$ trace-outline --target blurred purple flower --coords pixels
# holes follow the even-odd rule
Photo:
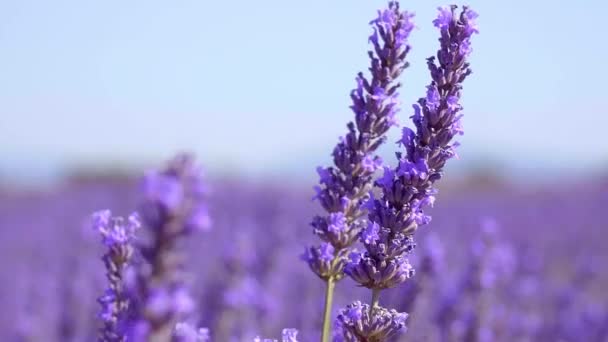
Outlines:
[[[168,210],[176,210],[182,202],[184,194],[183,184],[176,178],[174,176],[160,173],[155,170],[145,174],[143,184],[144,193],[148,201],[152,202],[156,202],[160,204]]]
[[[126,220],[121,217],[112,217],[110,210],[103,210],[92,214],[92,227],[102,235],[103,242],[107,249],[102,258],[106,269],[107,287],[103,295],[98,298],[98,302],[101,306],[101,310],[98,316],[102,322],[102,326],[99,332],[98,340],[103,342],[110,341],[126,341],[127,316],[131,301],[125,289],[124,274],[125,270],[129,264],[134,251],[132,244],[134,237],[135,230],[140,227],[140,223],[135,212]]]
[[[168,340],[176,323],[185,319],[194,311],[195,305],[186,286],[185,258],[179,246],[185,238],[194,232],[208,230],[210,222],[206,201],[207,190],[202,179],[201,171],[190,155],[182,154],[173,158],[163,170],[149,172],[144,179],[144,199],[141,210],[144,223],[148,234],[140,248],[144,263],[140,265],[133,291],[134,297],[138,299],[136,307],[136,319],[149,327],[143,340]]]
[[[131,214],[126,221],[120,217],[116,217],[112,218],[110,210],[103,210],[93,214],[92,222],[92,227],[102,235],[104,245],[108,247],[127,245],[134,238],[134,234],[137,229],[141,227],[141,223],[138,214],[136,213]]]
[[[282,330],[282,337],[281,342],[298,342],[297,338],[298,330],[289,328],[288,328]],[[253,342],[278,342],[278,340],[265,338],[263,339],[258,336],[258,337],[254,338]]]
[[[196,328],[191,324],[183,322],[178,322],[175,326],[173,333],[171,342],[210,342],[211,340],[210,333],[208,329],[204,328]]]

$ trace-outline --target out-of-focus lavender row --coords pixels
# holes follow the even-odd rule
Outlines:
[[[417,259],[412,260],[419,273],[403,287],[387,291],[382,301],[400,311],[409,312],[407,340],[470,340],[531,341],[535,340],[604,341],[608,335],[608,275],[600,270],[608,261],[608,251],[604,246],[608,236],[608,219],[603,209],[608,201],[608,182],[524,188],[492,185],[484,187],[447,183],[442,188],[442,203],[432,210],[434,225],[420,230]],[[320,210],[310,200],[313,191],[303,187],[231,180],[210,180],[210,209],[215,229],[188,241],[189,269],[193,270],[192,291],[198,303],[197,326],[208,327],[214,341],[251,341],[256,336],[280,336],[283,327],[297,328],[302,341],[319,340],[324,287],[298,259],[304,246],[312,241],[310,217]],[[97,333],[98,294],[103,292],[104,270],[99,258],[104,252],[97,233],[88,226],[89,213],[100,208],[110,208],[118,215],[128,215],[138,204],[137,182],[119,177],[113,179],[73,180],[50,192],[33,194],[0,191],[0,240],[1,266],[0,299],[5,313],[0,317],[0,341],[94,341]],[[335,311],[358,298],[367,298],[368,294],[348,279],[338,284]]]

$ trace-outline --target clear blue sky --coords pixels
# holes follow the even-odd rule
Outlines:
[[[368,22],[385,1],[321,0],[144,1],[6,0],[0,2],[0,156],[0,168],[28,165],[33,168],[72,163],[148,162],[165,158],[174,151],[185,148],[195,151],[212,168],[235,166],[245,173],[296,168],[313,171],[315,164],[325,161],[350,116],[348,94],[356,72],[367,68]],[[475,73],[464,86],[465,123],[461,164],[490,158],[521,167],[585,168],[608,163],[608,97],[606,93],[608,51],[605,20],[608,1],[476,0],[467,2],[480,14],[479,24],[483,33],[475,38],[472,65]],[[401,2],[418,15],[412,39],[411,67],[404,73],[401,122],[407,122],[412,101],[424,94],[424,85],[430,82],[424,60],[437,49],[437,34],[431,23],[441,2],[416,0]]]

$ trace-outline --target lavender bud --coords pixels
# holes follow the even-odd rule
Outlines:
[[[336,336],[334,336],[334,341],[354,342],[364,341],[373,342],[383,342],[396,335],[406,331],[405,324],[408,314],[402,313],[377,306],[372,309],[369,305],[356,301],[342,309],[336,319]]]
[[[333,246],[329,243],[326,242],[317,247],[307,247],[301,257],[302,260],[308,263],[311,270],[321,278],[326,280],[333,276],[337,281],[343,277],[343,271],[347,262],[346,258],[347,254],[347,250],[343,249],[336,254]]]

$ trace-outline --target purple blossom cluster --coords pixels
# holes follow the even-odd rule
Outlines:
[[[312,222],[313,232],[323,240],[322,245],[307,248],[303,256],[313,272],[327,283],[322,341],[329,341],[330,315],[335,282],[343,278],[351,247],[366,224],[366,208],[362,204],[366,201],[373,186],[373,176],[382,165],[382,159],[374,153],[386,141],[386,134],[391,127],[398,125],[397,114],[399,110],[398,91],[401,85],[396,80],[408,65],[406,58],[410,50],[408,39],[414,27],[412,20],[413,15],[400,9],[398,1],[390,1],[387,8],[379,11],[377,18],[371,21],[373,32],[369,38],[373,48],[369,53],[371,64],[369,68],[372,78],[368,80],[361,72],[356,77],[357,87],[351,91],[352,107],[356,119],[347,124],[348,132],[339,142],[332,152],[334,166],[317,168],[320,180],[316,196],[327,214],[315,216]]]
[[[382,159],[374,153],[386,141],[386,134],[391,127],[397,125],[396,115],[399,109],[398,92],[401,84],[396,81],[408,64],[406,58],[409,51],[408,38],[414,27],[411,14],[400,9],[398,2],[390,2],[388,8],[378,12],[378,17],[371,21],[373,32],[369,39],[373,47],[369,54],[371,79],[366,78],[362,72],[356,76],[357,87],[351,92],[352,103],[351,108],[355,115],[355,121],[347,123],[348,133],[339,142],[333,150],[333,166],[316,168],[320,178],[315,197],[320,203],[327,214],[315,216],[312,222],[313,232],[324,241],[321,245],[308,248],[303,257],[315,274],[326,281],[336,281],[342,278],[350,246],[355,242],[360,231],[365,226],[366,209],[360,205],[366,200],[373,185],[373,175],[382,165]]]
[[[367,206],[369,214],[369,222],[367,228],[361,232],[360,239],[365,248],[365,252],[351,255],[351,261],[345,270],[356,282],[371,289],[384,289],[394,287],[413,276],[413,270],[406,257],[414,249],[413,234],[416,229],[429,223],[431,218],[425,214],[424,208],[434,204],[437,191],[433,184],[442,177],[445,162],[456,155],[454,148],[458,145],[451,140],[458,134],[462,134],[460,121],[462,108],[459,101],[463,81],[471,72],[466,59],[471,50],[470,39],[472,34],[478,32],[474,20],[477,15],[471,10],[465,7],[459,15],[455,13],[456,7],[440,8],[438,18],[433,22],[441,31],[440,49],[437,53],[438,66],[434,57],[429,58],[428,64],[433,80],[427,89],[427,95],[415,104],[412,118],[416,127],[415,132],[406,126],[400,143],[405,147],[405,154],[398,153],[399,162],[395,169],[385,166],[383,176],[375,183],[381,189],[381,198],[371,196]]]
[[[463,82],[471,72],[467,59],[471,51],[470,38],[478,31],[475,21],[477,14],[465,6],[460,13],[456,13],[457,6],[439,7],[439,16],[432,22],[440,31],[440,48],[435,56],[426,61],[433,81],[427,88],[426,96],[413,105],[414,113],[412,117],[416,131],[405,126],[400,142],[406,153],[397,153],[398,165],[394,168],[384,165],[384,175],[374,182],[373,174],[381,165],[379,159],[371,159],[364,148],[358,150],[360,158],[336,158],[345,154],[344,138],[334,151],[334,161],[339,173],[332,167],[318,170],[323,188],[317,188],[317,195],[329,216],[316,216],[313,221],[314,233],[326,241],[323,245],[308,249],[305,258],[314,272],[327,282],[323,335],[322,340],[326,341],[329,334],[328,315],[332,303],[333,281],[341,279],[343,273],[347,274],[357,283],[372,290],[372,303],[369,310],[377,310],[380,290],[392,288],[413,277],[414,269],[407,259],[415,246],[413,234],[416,229],[429,223],[431,218],[423,210],[433,204],[438,190],[433,186],[442,176],[446,161],[455,156],[458,143],[453,141],[455,136],[463,133],[460,120],[462,107],[459,102]],[[410,14],[400,11],[398,2],[390,1],[387,9],[380,11],[376,20],[372,21],[374,32],[370,38],[378,58],[372,53],[372,76],[379,78],[377,64],[390,66],[390,56],[405,56],[410,49],[407,39],[413,27]],[[368,98],[387,100],[388,123],[396,124],[397,96],[392,86],[389,91],[376,91]],[[352,93],[358,129],[371,126],[362,125],[360,118],[375,112],[360,105],[361,92],[358,88]],[[393,336],[397,331],[369,331],[354,335],[383,336],[380,340]],[[355,182],[358,162],[362,162],[361,170],[367,171],[364,184]],[[357,236],[364,247],[364,253],[349,249]],[[382,195],[377,199],[371,189],[375,184]],[[348,180],[348,185],[360,185],[355,188],[347,188],[341,180]],[[382,38],[385,49],[379,49],[378,37]],[[349,124],[351,136],[355,136],[354,124]],[[401,330],[403,323],[388,325]],[[382,133],[386,132],[391,125],[384,125]],[[378,97],[379,92],[390,97]],[[368,325],[369,330],[376,325]],[[354,152],[347,155],[357,156]],[[354,204],[355,211],[350,211]],[[347,253],[350,260],[345,260]]]
[[[142,259],[131,285],[135,300],[136,321],[133,325],[132,338],[136,341],[166,341],[173,334],[173,329],[177,323],[186,319],[194,312],[196,305],[190,293],[187,285],[186,258],[182,250],[183,239],[195,232],[209,230],[210,222],[206,200],[207,189],[202,177],[201,169],[196,165],[192,156],[185,154],[174,157],[163,170],[150,172],[145,175],[143,185],[144,198],[140,209],[144,226],[147,233],[144,240],[138,246]]]
[[[190,155],[180,154],[170,161],[164,170],[147,172],[143,184],[143,198],[140,211],[146,234],[135,241],[135,230],[142,225],[139,214],[134,213],[126,220],[120,217],[112,217],[109,210],[100,211],[93,214],[93,228],[101,233],[107,252],[102,258],[106,267],[109,287],[99,301],[102,306],[100,317],[103,324],[99,337],[100,341],[177,341],[202,341],[209,338],[205,330],[196,330],[181,322],[194,312],[196,304],[189,291],[187,284],[186,258],[182,250],[183,240],[194,232],[208,230],[210,223],[206,200],[207,189],[201,177],[201,171]],[[136,251],[139,258],[133,267],[126,269]]]
[[[92,227],[101,234],[106,251],[102,258],[106,269],[106,275],[108,286],[103,295],[98,298],[101,308],[99,317],[103,325],[100,330],[99,341],[105,342],[126,341],[126,336],[128,325],[128,317],[130,301],[124,282],[125,270],[129,265],[134,252],[133,243],[135,232],[141,225],[137,214],[131,214],[127,220],[121,217],[112,217],[111,210],[103,210],[93,214]]]
[[[334,337],[334,342],[356,342],[361,341],[376,342],[387,341],[398,332],[405,328],[405,324],[408,314],[399,312],[380,307],[373,308],[366,304],[356,301],[340,311],[336,321],[336,331]]]

